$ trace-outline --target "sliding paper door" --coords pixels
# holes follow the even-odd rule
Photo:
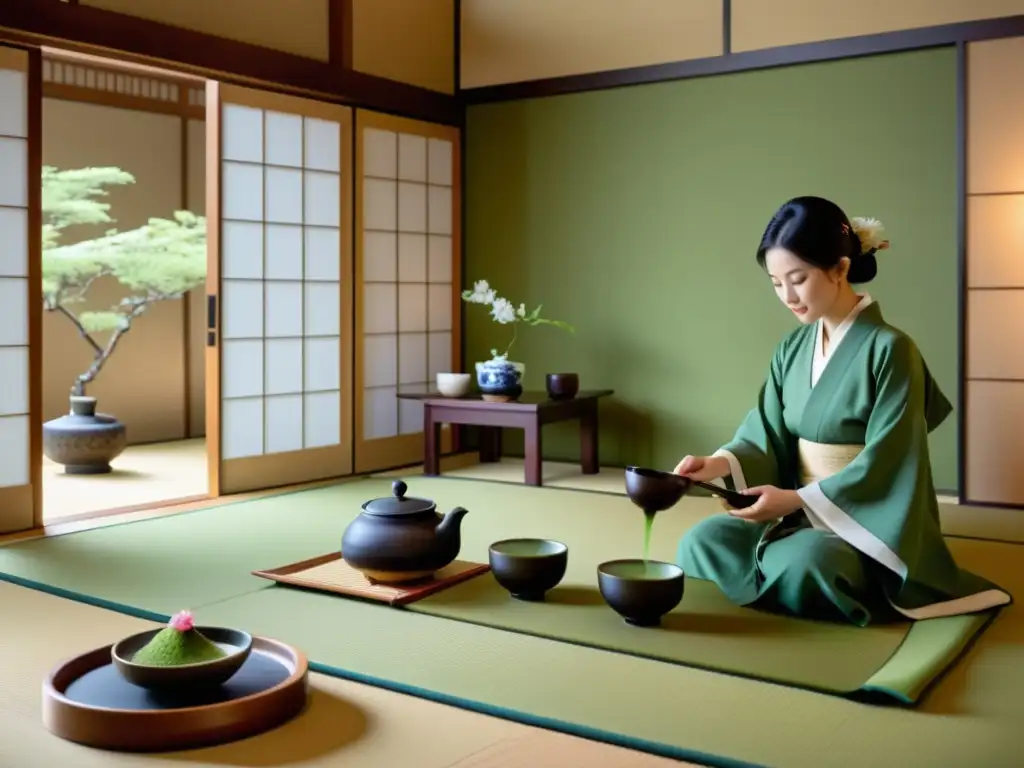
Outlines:
[[[39,54],[0,46],[0,534],[33,528],[42,523],[41,373],[41,171],[41,75]]]
[[[459,131],[455,128],[358,110],[356,114],[356,196],[355,469],[364,472],[418,463],[423,457],[423,412],[419,402],[397,398],[399,392],[421,393],[433,390],[436,373],[461,370],[460,293],[461,279]],[[446,425],[442,438],[442,451],[451,451],[452,432]]]
[[[1021,457],[1024,453],[1024,273],[1024,95],[1010,74],[1024,68],[1024,39],[1017,37],[968,44],[966,51],[967,144],[966,149],[966,306],[964,334],[964,371],[963,456],[964,486],[960,490],[961,502],[1024,507],[1024,475]]]
[[[227,494],[346,475],[352,472],[352,415],[351,111],[345,107],[234,86],[211,83],[207,93],[208,211],[209,243],[207,371],[207,426],[212,494]]]

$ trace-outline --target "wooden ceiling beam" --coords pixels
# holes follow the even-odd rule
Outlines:
[[[461,125],[464,113],[458,97],[358,72],[344,66],[345,56],[351,57],[351,42],[345,47],[345,31],[339,27],[337,37],[342,43],[334,42],[336,62],[323,62],[259,46],[210,35],[97,8],[52,0],[1,0],[0,5],[0,38],[16,43],[59,47],[93,55],[110,55],[137,63],[180,71],[203,77],[311,97],[442,124]],[[337,6],[333,17],[344,22],[344,5]]]

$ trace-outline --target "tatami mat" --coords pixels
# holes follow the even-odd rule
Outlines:
[[[358,481],[358,492],[336,486],[126,526],[0,548],[0,570],[30,573],[40,581],[95,595],[99,585],[124,600],[129,597],[168,612],[193,606],[201,619],[245,624],[247,628],[299,642],[313,659],[336,659],[334,665],[386,683],[400,666],[406,683],[455,695],[467,685],[466,664],[472,659],[479,680],[472,680],[474,696],[521,712],[588,723],[590,727],[687,748],[687,753],[726,756],[754,763],[791,768],[862,768],[866,766],[1012,766],[1017,761],[1024,708],[1024,611],[1011,605],[915,712],[868,706],[829,696],[510,633],[422,615],[402,616],[394,609],[362,604],[339,610],[333,598],[276,587],[252,588],[235,570],[244,567],[270,567],[322,553],[335,546],[346,523],[356,512],[351,502],[388,493],[386,480]],[[507,494],[480,489],[487,484],[409,476],[410,493],[435,499],[443,511],[463,502],[471,509],[463,524],[465,556],[476,558],[496,536],[567,536],[581,557],[570,557],[570,572],[639,548],[642,524],[636,509],[619,495],[522,488]],[[1013,545],[953,539],[956,558],[1016,594],[1024,594],[1024,572],[1018,567],[1022,549]],[[671,558],[679,533],[714,508],[712,500],[690,498],[657,519],[652,557]],[[388,626],[369,639],[360,633],[358,613],[383,610]],[[270,516],[290,521],[296,532],[267,536],[256,522]],[[155,601],[131,582],[156,582]],[[36,627],[40,636],[75,628],[72,621],[63,628]]]
[[[48,671],[62,660],[152,626],[147,622],[0,582],[0,604],[5,612],[0,648],[0,765],[4,768],[142,768],[172,764],[184,768],[231,766],[239,768],[279,767],[312,768],[618,768],[668,768],[681,763],[547,731],[318,674],[311,674],[312,700],[304,713],[278,730],[231,744],[177,753],[138,755],[98,751],[67,742],[49,734],[41,723],[41,682]]]

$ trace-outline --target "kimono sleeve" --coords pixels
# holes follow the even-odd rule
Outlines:
[[[835,474],[799,489],[805,511],[815,524],[825,528],[904,579],[908,576],[908,561],[915,564],[923,553],[915,551],[919,544],[939,535],[927,440],[929,431],[946,409],[941,405],[945,399],[930,380],[919,352],[907,337],[898,336],[881,346],[871,372],[875,399],[866,427],[865,446],[853,461]]]
[[[785,345],[780,345],[773,357],[767,378],[760,390],[757,405],[749,411],[731,441],[713,454],[725,458],[730,466],[731,485],[738,491],[761,485],[773,485],[780,486],[788,481],[788,473],[784,468],[788,468],[790,437],[783,420],[783,390]]]

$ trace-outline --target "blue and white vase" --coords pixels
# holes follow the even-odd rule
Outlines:
[[[484,399],[497,402],[515,400],[523,393],[522,380],[526,369],[522,363],[512,362],[498,356],[487,361],[476,363],[477,384]]]

